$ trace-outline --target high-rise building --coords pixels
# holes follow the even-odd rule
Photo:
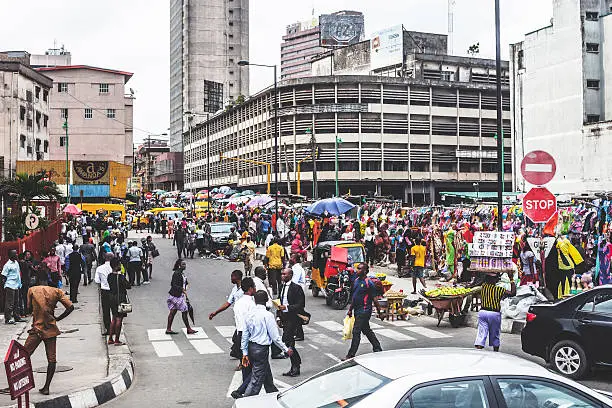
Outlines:
[[[247,96],[249,92],[249,69],[239,69],[237,62],[249,59],[249,0],[170,0],[170,148],[172,152],[182,152],[182,135],[189,127],[207,119],[208,114],[213,114],[242,95]],[[185,117],[185,111],[193,114],[189,118]]]
[[[516,164],[520,162],[525,154],[534,150],[547,150],[556,160],[556,175],[547,186],[557,193],[576,193],[590,191],[610,191],[612,187],[612,163],[609,159],[612,149],[607,140],[612,134],[612,27],[611,0],[554,0],[553,5],[553,17],[550,25],[527,34],[524,41],[510,45],[511,64],[512,116],[512,132]],[[519,172],[514,173],[518,189],[529,189]]]
[[[317,55],[322,53],[326,50],[320,46],[320,30],[317,17],[309,21],[295,23],[287,26],[286,35],[282,37],[281,52],[281,79],[292,79],[296,78],[307,77],[311,75],[311,64],[310,60]]]

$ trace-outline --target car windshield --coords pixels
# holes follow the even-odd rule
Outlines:
[[[319,374],[298,386],[290,389],[279,395],[278,401],[284,408],[295,408],[350,407],[373,392],[392,380],[371,371],[351,360],[331,368]]]
[[[361,246],[357,246],[355,247],[351,247],[347,248],[348,250],[348,254],[352,259],[353,263],[360,263],[365,261],[363,254],[363,250]]]
[[[216,224],[211,225],[211,233],[230,233],[232,225],[230,224]]]

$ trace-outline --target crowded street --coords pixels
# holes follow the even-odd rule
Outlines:
[[[149,407],[152,401],[160,402],[158,406],[200,406],[205,402],[216,407],[230,407],[233,401],[229,394],[239,386],[241,381],[240,372],[236,371],[237,361],[229,356],[234,324],[232,311],[228,310],[212,320],[208,320],[208,314],[219,306],[231,290],[230,273],[239,265],[224,260],[188,259],[186,274],[190,282],[189,295],[195,311],[195,326],[199,331],[196,335],[186,336],[181,322],[176,322],[176,329],[180,334],[172,337],[164,335],[167,308],[165,302],[176,252],[170,241],[154,234],[154,240],[162,255],[155,261],[155,272],[150,285],[135,288],[130,293],[135,309],[125,323],[125,330],[140,374],[129,392],[113,402],[113,406],[125,408],[134,407]],[[301,377],[289,378],[280,375],[288,369],[289,360],[271,360],[272,370],[277,388],[283,388],[293,385],[337,363],[347,352],[350,341],[342,341],[342,322],[346,314],[346,310],[334,310],[327,306],[323,298],[314,298],[307,292],[306,307],[313,317],[313,322],[304,328],[305,340],[297,343],[303,361]],[[437,327],[435,317],[421,316],[405,321],[388,322],[372,319],[371,327],[376,331],[384,351],[406,348],[456,347],[472,348],[477,329],[468,327],[452,328],[447,320]],[[501,352],[512,354],[543,364],[541,360],[521,352],[520,335],[503,333]],[[612,391],[612,371],[602,369],[580,382],[591,388]],[[371,353],[371,347],[364,336],[358,354]],[[131,233],[130,238],[140,238],[145,234]]]

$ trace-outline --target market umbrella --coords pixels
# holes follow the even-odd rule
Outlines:
[[[225,194],[219,193],[211,197],[216,200],[218,199],[222,199],[225,198]]]
[[[326,198],[328,199],[323,199],[316,202],[307,207],[306,210],[308,212],[315,215],[320,215],[326,213],[326,212],[331,215],[340,215],[345,213],[349,211],[355,207],[355,205],[342,198]]]
[[[256,196],[247,203],[247,207],[252,208],[263,206],[272,201],[274,200],[268,195],[258,195],[260,196]]]
[[[77,215],[81,214],[82,212],[76,205],[72,204],[67,204],[62,211],[64,214]]]
[[[245,190],[241,193],[244,195],[255,195],[255,192],[252,190]]]

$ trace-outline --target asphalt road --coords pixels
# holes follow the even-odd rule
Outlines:
[[[178,315],[172,328],[181,334],[174,336],[164,336],[168,311],[166,304],[167,293],[170,286],[171,270],[177,255],[170,241],[155,236],[154,240],[161,254],[155,261],[151,285],[136,287],[129,292],[135,311],[125,319],[125,332],[134,355],[136,378],[130,390],[107,405],[122,408],[148,408],[155,406],[231,407],[233,401],[228,394],[240,384],[240,373],[235,370],[238,361],[229,358],[229,350],[234,323],[232,309],[228,310],[209,321],[207,316],[224,302],[231,289],[230,272],[234,269],[242,269],[242,265],[219,260],[188,259],[186,273],[190,283],[189,296],[195,311],[195,322],[201,332],[189,339],[182,330],[184,326]],[[338,362],[347,352],[349,344],[341,340],[341,329],[345,311],[334,310],[327,306],[322,298],[314,298],[307,292],[306,308],[312,315],[312,323],[305,328],[305,341],[298,343],[298,350],[302,357],[301,377],[295,378],[282,377],[281,373],[289,370],[289,360],[272,360],[272,369],[279,388],[297,383]],[[422,316],[406,322],[393,323],[371,320],[384,350],[420,347],[473,347],[476,331],[468,327],[453,329],[446,319],[438,328],[433,318]],[[513,354],[544,364],[543,360],[526,355],[521,350],[519,335],[502,334],[502,352]],[[582,383],[596,389],[612,390],[612,371],[598,371]],[[371,348],[364,336],[358,354],[371,352]],[[131,238],[140,238],[145,234],[132,234]]]

